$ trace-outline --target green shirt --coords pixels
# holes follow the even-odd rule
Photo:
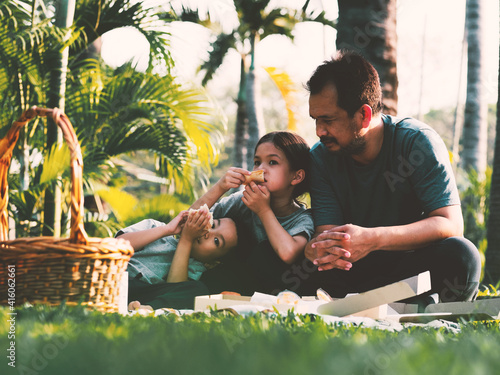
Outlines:
[[[130,278],[137,278],[149,284],[158,284],[166,281],[178,243],[178,239],[173,236],[166,236],[155,241],[147,245],[143,248],[135,251],[128,264],[127,270]],[[124,233],[136,232],[161,226],[165,224],[156,220],[151,219],[147,219],[118,231],[117,236]],[[206,269],[203,263],[189,257],[188,270],[188,278],[191,280],[198,280]]]
[[[403,225],[421,220],[431,211],[446,206],[460,204],[460,199],[446,146],[440,137],[433,129],[421,122],[407,118],[401,120],[392,116],[382,115],[384,126],[384,138],[380,153],[370,165],[360,165],[349,156],[332,154],[319,142],[312,147],[311,152],[312,163],[311,172],[311,200],[314,220],[316,225],[340,225],[350,223],[365,227]]]

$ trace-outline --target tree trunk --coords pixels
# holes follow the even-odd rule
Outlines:
[[[492,176],[490,192],[489,211],[489,215],[487,225],[487,248],[485,260],[485,264],[484,279],[483,283],[496,285],[500,279],[500,191],[500,111],[497,109],[500,109],[500,73],[499,78],[496,120],[496,134]],[[500,42],[499,44],[499,68],[500,66]]]
[[[485,100],[483,81],[484,70],[483,47],[483,9],[481,0],[467,0],[466,18],[467,41],[468,45],[467,92],[465,108],[463,134],[463,149],[461,158],[463,167],[466,171],[473,169],[477,171],[479,176],[484,176],[487,163],[487,104]]]
[[[246,168],[247,146],[247,139],[248,123],[247,108],[246,89],[245,91],[247,76],[246,55],[242,55],[241,59],[240,82],[237,100],[237,114],[235,128],[234,150],[233,151],[234,159],[233,166],[237,167]]]
[[[248,133],[247,156],[247,169],[251,170],[253,168],[254,150],[257,143],[265,131],[263,112],[261,101],[261,90],[260,81],[255,73],[255,46],[259,40],[259,36],[256,32],[252,34],[251,45],[251,63],[246,84],[247,101],[248,121]]]
[[[59,237],[61,232],[62,196],[61,187],[57,183],[51,188],[47,188],[45,192],[43,235]],[[65,47],[60,53],[57,63],[51,74],[48,102],[48,107],[58,107],[64,111],[65,105],[66,77],[69,54],[69,48]],[[76,0],[58,0],[57,5],[55,23],[55,27],[68,28],[72,25],[75,11]],[[62,142],[62,134],[53,120],[49,118],[47,132],[47,149],[50,150],[56,144]],[[68,31],[65,40],[69,40],[70,36],[70,31]]]
[[[345,49],[357,52],[369,60],[374,66],[379,74],[381,82],[383,95],[383,109],[384,113],[395,115],[397,111],[397,90],[398,86],[397,67],[396,0],[380,0],[376,1],[356,0],[338,0],[339,14],[337,28],[337,39],[336,44],[338,50]]]

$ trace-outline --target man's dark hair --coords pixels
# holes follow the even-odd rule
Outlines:
[[[373,65],[360,55],[354,52],[348,51],[339,51],[337,55],[330,60],[326,60],[322,65],[318,66],[310,78],[306,85],[307,90],[313,95],[320,93],[326,85],[332,84],[335,86],[338,94],[338,106],[346,111],[351,118],[362,105],[366,104],[370,106],[374,114],[380,113],[382,109],[382,94],[379,76]]]

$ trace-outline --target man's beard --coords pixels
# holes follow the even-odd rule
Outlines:
[[[329,150],[331,153],[336,154],[348,156],[361,154],[365,151],[366,147],[366,138],[357,132],[356,132],[353,140],[349,144],[345,146],[340,146],[339,150]],[[340,145],[335,137],[321,137],[320,140],[322,143],[327,142],[327,143],[331,142]]]

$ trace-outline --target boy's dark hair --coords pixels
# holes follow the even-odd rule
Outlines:
[[[255,241],[253,237],[244,224],[241,223],[237,220],[233,219],[235,223],[237,238],[237,242],[235,246],[229,250],[226,254],[219,258],[211,262],[208,262],[204,264],[207,269],[211,269],[220,264],[237,260],[245,259],[248,255],[249,250],[251,246]]]
[[[260,144],[269,142],[284,153],[293,171],[303,169],[305,173],[305,177],[303,181],[295,186],[292,197],[294,200],[309,190],[309,170],[310,156],[309,151],[310,149],[306,141],[300,135],[287,131],[275,131],[266,134],[260,138],[255,148],[254,154]]]
[[[329,60],[325,61],[322,65],[318,66],[306,84],[306,88],[312,96],[322,91],[324,87],[330,84],[334,85],[337,91],[337,105],[346,111],[351,118],[362,105],[366,104],[370,106],[374,114],[379,114],[382,110],[382,93],[379,76],[373,65],[368,62],[363,56],[351,51],[339,51],[336,56]]]

